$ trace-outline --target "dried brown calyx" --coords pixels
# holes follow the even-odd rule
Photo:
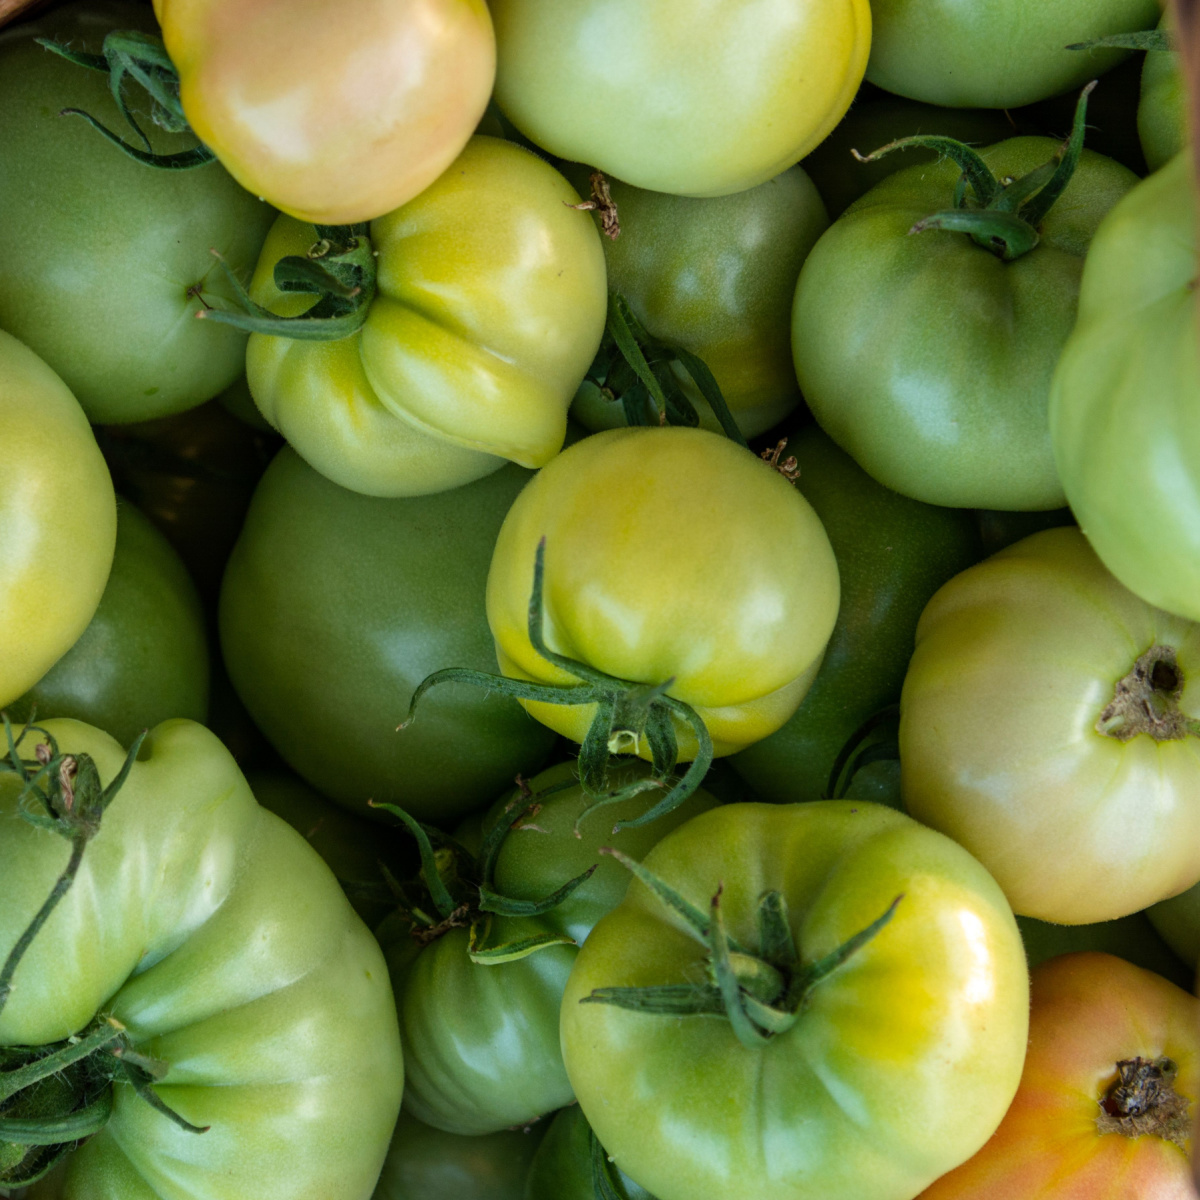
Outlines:
[[[1152,1135],[1160,1137],[1185,1149],[1189,1148],[1191,1128],[1190,1102],[1175,1091],[1176,1064],[1168,1058],[1152,1059],[1137,1057],[1116,1063],[1117,1077],[1100,1100],[1101,1112],[1097,1119],[1097,1126],[1101,1133],[1119,1133],[1129,1138]]]

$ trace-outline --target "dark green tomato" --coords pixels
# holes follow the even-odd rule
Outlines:
[[[1161,936],[1189,968],[1189,974],[1194,972],[1200,960],[1200,883],[1178,895],[1154,905],[1145,913]],[[1191,991],[1194,977],[1185,985]]]
[[[454,683],[430,691],[410,728],[397,733],[415,687],[430,673],[446,666],[496,671],[494,647],[484,612],[485,581],[500,523],[530,473],[512,465],[471,485],[433,496],[392,500],[354,494],[323,478],[285,447],[262,478],[229,563],[220,598],[221,643],[229,676],[252,717],[288,764],[321,793],[354,810],[365,812],[368,799],[397,804],[423,820],[449,821],[488,802],[518,774],[537,770],[553,743],[553,734],[524,713],[515,700]]]
[[[491,1134],[469,1137],[444,1132],[422,1123],[408,1113],[402,1111],[372,1200],[524,1200],[526,1176],[548,1126],[545,1122],[526,1129],[504,1130]]]
[[[789,439],[785,454],[795,455],[800,468],[799,487],[824,524],[838,563],[843,593],[837,623],[815,682],[794,716],[777,732],[728,760],[762,798],[783,804],[825,797],[831,770],[840,751],[868,717],[897,700],[913,647],[917,621],[927,601],[944,582],[979,559],[980,547],[972,513],[934,507],[901,496],[876,483],[819,429],[811,426]]]
[[[577,951],[573,945],[550,945],[515,961],[482,966],[469,959],[469,930],[455,927],[429,944],[405,965],[406,950],[391,946],[390,932],[400,935],[400,928],[388,925],[376,930],[392,973],[405,1060],[404,1108],[424,1122],[451,1133],[471,1136],[489,1133],[532,1121],[571,1102],[574,1096],[563,1065],[559,1041],[559,1008]],[[488,945],[499,945],[543,929],[533,920],[494,919]]]
[[[330,867],[354,908],[368,925],[374,927],[394,909],[395,901],[386,881],[385,868],[398,878],[404,873],[397,868],[397,861],[406,848],[391,831],[355,816],[317,793],[297,777],[285,771],[251,771],[246,776],[258,804],[284,819],[304,837]]]
[[[603,238],[610,290],[622,293],[650,334],[700,356],[713,373],[742,432],[750,438],[774,426],[800,402],[790,354],[790,307],[795,286],[803,261],[829,223],[823,202],[804,170],[797,166],[754,188],[728,196],[700,199],[647,191],[610,179],[622,231],[617,239]],[[577,396],[571,415],[593,431],[625,424],[622,406],[605,399],[596,387],[586,385]],[[680,381],[707,428],[719,433],[720,426],[688,375],[677,366]],[[576,168],[567,174],[583,196],[589,191],[587,168]]]
[[[1047,529],[1075,525],[1075,519],[1069,508],[1039,512],[1009,512],[994,510],[982,510],[978,512],[979,526],[984,556],[989,556],[1035,533]]]
[[[495,868],[495,891],[519,900],[535,900],[551,894],[564,883],[594,866],[596,871],[559,906],[540,919],[545,926],[582,944],[598,920],[623,900],[631,876],[628,870],[609,855],[600,854],[601,847],[613,847],[639,862],[662,837],[694,816],[718,805],[716,799],[701,788],[675,810],[647,825],[614,832],[614,823],[640,816],[662,795],[652,790],[582,817],[590,802],[578,780],[578,765],[570,761],[547,769],[527,783],[536,807],[512,828],[502,845]],[[634,759],[611,773],[613,790],[652,776],[651,764]],[[487,820],[494,820],[505,805],[515,799],[516,793],[499,801]]]
[[[591,1128],[577,1103],[557,1113],[536,1153],[529,1174],[522,1200],[598,1200],[599,1194],[594,1187]],[[613,1164],[611,1169],[619,1184],[624,1200],[656,1200],[651,1194]]]
[[[205,719],[209,692],[209,662],[203,615],[196,589],[176,553],[148,519],[126,500],[118,504],[117,543],[111,572],[96,614],[78,641],[23,698],[8,708],[13,720],[27,719],[35,710],[37,719],[73,717],[103,730],[127,747],[139,733],[171,718]]]
[[[1008,263],[963,233],[938,230],[909,235],[915,223],[952,206],[960,169],[951,161],[909,168],[892,175],[850,207],[821,239],[801,272],[793,315],[793,343],[797,372],[805,398],[823,428],[876,480],[912,498],[946,506],[1025,510],[1060,508],[1065,498],[1055,465],[1047,415],[1052,374],[1075,321],[1084,256],[1100,220],[1137,181],[1127,168],[1085,150],[1071,183],[1040,226],[1040,244]],[[1025,176],[1055,157],[1060,144],[1046,139],[1014,138],[980,152],[997,178]]]
[[[66,381],[93,422],[131,422],[192,408],[226,388],[243,371],[246,335],[226,326],[192,319],[202,306],[233,299],[232,289],[211,252],[216,248],[243,279],[253,269],[274,211],[244,190],[216,163],[189,171],[157,171],[133,161],[79,117],[59,115],[64,107],[78,107],[136,141],[111,97],[106,76],[70,63],[34,42],[39,35],[70,43],[73,49],[97,52],[106,33],[119,28],[155,29],[149,9],[126,3],[74,3],[7,32],[0,48],[0,221],[5,231],[5,252],[0,258],[0,325],[34,348]],[[165,133],[144,116],[140,121],[156,152],[176,152],[196,145],[193,137]]]
[[[1150,913],[1144,912],[1101,923],[1073,926],[1057,925],[1022,916],[1016,918],[1025,947],[1030,969],[1047,959],[1063,954],[1085,951],[1098,951],[1118,956],[1136,965],[1155,972],[1189,991],[1193,983],[1193,972],[1168,945],[1148,918]]]
[[[239,533],[256,486],[281,441],[276,434],[253,430],[235,418],[215,400],[184,413],[130,425],[99,427],[96,432],[118,490],[133,500],[167,538],[189,569],[206,603],[216,599],[226,562]]]
[[[1141,94],[1137,115],[1138,131],[1147,164],[1153,172],[1165,165],[1188,143],[1188,99],[1179,54],[1173,51],[1156,51],[1146,54],[1141,81]],[[1167,28],[1168,20],[1165,15],[1159,28]]]
[[[866,98],[858,100],[829,137],[802,162],[826,204],[830,217],[836,219],[855,201],[888,176],[905,167],[937,160],[935,151],[911,150],[869,163],[857,162],[853,150],[865,156],[895,140],[920,134],[949,136],[970,144],[990,144],[1011,134],[1011,125],[1003,112],[986,109],[949,109],[896,97],[869,87]]]

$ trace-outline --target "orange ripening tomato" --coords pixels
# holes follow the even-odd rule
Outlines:
[[[348,12],[338,0],[153,0],[166,48],[179,74],[181,104],[192,129],[243,187],[293,216],[313,224],[340,225],[368,220],[401,206],[431,184],[461,152],[488,104],[495,72],[495,41],[486,0],[358,0]]]
[[[1200,1089],[1200,1001],[1164,978],[1105,953],[1067,954],[1041,964],[1032,975],[1029,1049],[1018,1093],[997,1132],[973,1158],[935,1182],[918,1200],[1196,1200],[1190,1165],[1193,1114]]]

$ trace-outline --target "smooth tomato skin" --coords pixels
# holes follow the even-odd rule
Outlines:
[[[208,708],[209,662],[204,616],[194,584],[168,542],[134,506],[124,501],[118,505],[116,547],[107,584],[93,618],[74,646],[9,711],[13,720],[71,717],[104,730],[126,746],[142,731],[174,717],[203,722]]]
[[[1122,1200],[1195,1200],[1188,1150],[1154,1134],[1131,1138],[1119,1132],[1099,1132],[1100,1101],[1117,1078],[1116,1063],[1138,1057],[1156,1060],[1167,1057],[1179,1067],[1174,1089],[1194,1107],[1200,1097],[1200,1000],[1163,978],[1104,953],[1069,954],[1043,963],[1032,974],[1029,1050],[1017,1096],[994,1136],[976,1156],[923,1192],[920,1200]]]
[[[64,378],[93,422],[134,422],[191,408],[218,394],[242,372],[247,336],[230,327],[192,319],[204,305],[233,300],[232,290],[211,252],[216,247],[242,279],[253,266],[274,213],[215,164],[193,171],[154,171],[130,159],[79,118],[59,116],[62,107],[84,108],[113,129],[126,128],[103,75],[75,66],[33,42],[35,36],[52,37],[93,53],[112,29],[153,27],[142,5],[80,3],[13,28],[0,48],[0,215],[10,244],[0,264],[0,326],[29,344]],[[152,143],[160,153],[185,148],[191,140],[142,121]]]
[[[1142,73],[1141,94],[1137,117],[1139,134],[1147,164],[1152,171],[1158,171],[1188,145],[1188,99],[1178,51],[1153,51],[1146,54]],[[1174,25],[1165,13],[1158,28],[1170,31]]]
[[[447,1133],[422,1123],[408,1113],[402,1112],[372,1200],[525,1200],[525,1180],[547,1128],[545,1121],[527,1129],[503,1130],[492,1134],[469,1137]]]
[[[452,1134],[481,1135],[528,1123],[573,1101],[573,1093],[564,1068],[559,1043],[558,1010],[577,951],[574,946],[552,945],[516,961],[492,965],[474,964],[468,956],[469,932],[453,928],[421,951],[409,967],[392,972],[405,1059],[404,1109],[425,1123]],[[531,931],[530,923],[496,919],[489,943],[498,945]]]
[[[917,622],[927,601],[942,584],[980,558],[979,538],[972,513],[926,505],[901,496],[876,483],[817,427],[811,426],[790,437],[784,454],[794,455],[800,467],[799,489],[822,521],[836,556],[841,584],[841,602],[836,625],[817,676],[798,709],[780,730],[728,760],[761,798],[784,804],[826,797],[831,772],[840,751],[868,718],[898,699],[913,647]]]
[[[1071,52],[1066,46],[1113,34],[1150,29],[1161,15],[1158,0],[998,0],[985,4],[964,4],[956,0],[871,0],[875,28],[867,79],[892,93],[948,107],[1009,108],[1029,104],[1081,86],[1118,64],[1128,54],[1118,51]]]
[[[0,708],[10,703],[35,684],[82,635],[101,600],[112,563],[116,539],[117,516],[112,481],[82,409],[66,385],[44,361],[16,339],[0,329],[0,437],[5,463],[0,479]]]
[[[1145,912],[1147,916],[1161,936],[1191,970],[1194,978],[1196,969],[1200,962],[1200,883],[1178,895],[1154,905]]]
[[[371,1194],[399,1106],[403,1070],[390,987],[380,950],[319,858],[287,824],[258,807],[232,759],[211,733],[189,721],[170,721],[152,730],[124,787],[106,810],[100,831],[84,854],[80,875],[22,961],[0,1021],[0,1045],[40,1045],[79,1033],[102,1007],[125,1025],[141,1051],[170,1064],[168,1075],[155,1087],[164,1101],[194,1123],[212,1127],[202,1138],[179,1129],[124,1087],[117,1089],[110,1123],[75,1152],[48,1192],[60,1200],[161,1200],[182,1195],[202,1200],[365,1200]],[[0,776],[0,799],[6,832],[0,869],[0,953],[7,954],[52,887],[65,862],[63,839],[16,818],[18,779]],[[125,752],[113,739],[81,722],[46,722],[63,751],[92,755],[106,783],[119,771]]]
[[[719,1200],[792,1200],[808,1194],[903,1200],[978,1150],[998,1124],[1019,1082],[1028,1019],[1026,962],[1012,914],[994,881],[960,846],[892,810],[856,801],[797,805],[737,804],[713,809],[661,840],[645,865],[704,911],[722,883],[721,905],[729,932],[755,948],[757,903],[765,889],[779,889],[788,901],[791,927],[805,964],[831,951],[877,918],[899,894],[904,896],[890,923],[812,992],[797,1024],[762,1048],[746,1049],[723,1017],[671,1018],[580,1001],[598,987],[671,984],[704,978],[704,949],[640,882],[632,882],[623,904],[598,924],[581,951],[562,1004],[562,1043],[567,1069],[584,1113],[616,1164],[662,1200],[704,1196]]]
[[[487,6],[483,0],[369,0],[345,14],[335,0],[260,0],[252,5],[240,0],[154,0],[166,48],[180,76],[180,97],[191,128],[243,187],[303,221],[335,226],[370,220],[407,202],[435,181],[461,151],[487,106],[495,71],[495,42]]]
[[[792,714],[813,678],[837,616],[839,590],[836,561],[823,528],[807,502],[784,478],[734,442],[703,430],[668,427],[616,429],[593,435],[572,446],[534,477],[514,504],[500,531],[487,581],[487,612],[501,669],[508,676],[558,685],[571,685],[575,678],[540,657],[528,637],[528,614],[536,549],[545,537],[544,628],[548,647],[621,679],[656,684],[675,678],[669,694],[695,707],[709,729],[717,756],[731,753],[773,732]],[[581,742],[595,710],[591,705],[561,706],[523,701],[529,712],[551,728]],[[695,758],[696,735],[676,721],[681,761]]]
[[[1114,920],[1086,925],[1056,925],[1026,917],[1016,917],[1031,970],[1046,960],[1069,953],[1096,952],[1117,956],[1129,963],[1155,973],[1188,991],[1194,982],[1195,970],[1187,961],[1179,956],[1157,931],[1152,909]]]
[[[365,497],[330,484],[286,447],[267,469],[227,568],[220,606],[221,643],[230,678],[251,715],[287,763],[322,794],[361,814],[368,799],[402,805],[421,820],[449,820],[487,803],[518,774],[537,770],[554,739],[511,700],[466,687],[448,686],[430,692],[411,727],[397,734],[413,691],[426,675],[449,665],[494,671],[494,653],[483,607],[486,574],[501,520],[529,474],[511,465],[475,484],[433,497],[389,501]]]
[[[553,0],[492,0],[498,50],[496,97],[502,111],[524,135],[560,158],[588,163],[640,188],[689,196],[722,196],[755,187],[795,164],[827,135],[849,107],[865,69],[871,38],[871,12],[866,0],[706,0],[699,9],[691,0],[591,0],[567,5]]]
[[[691,351],[709,366],[743,435],[751,439],[777,424],[801,402],[790,352],[790,307],[795,284],[805,257],[829,224],[823,202],[802,168],[796,166],[757,187],[726,197],[699,199],[647,191],[610,179],[611,195],[618,209],[622,232],[616,240],[603,238],[610,290],[622,293],[650,334]],[[572,415],[591,430],[625,425],[623,406],[604,401],[597,388],[583,385],[572,407]],[[704,427],[720,433],[720,425],[688,374],[677,365],[676,372]],[[579,168],[566,172],[579,191],[588,192],[588,170]]]
[[[1144,182],[1113,211],[1098,232],[1084,272],[1079,318],[1055,373],[1050,405],[1050,426],[1058,467],[1068,498],[1085,534],[1107,567],[1126,586],[1149,603],[1193,620],[1200,620],[1200,390],[1200,355],[1196,341],[1196,197],[1189,154],[1183,153]]]
[[[1096,731],[1096,723],[1139,657],[1154,645],[1174,647],[1183,688],[1179,709],[1190,718],[1200,716],[1200,627],[1143,603],[1108,573],[1077,529],[1053,529],[1027,538],[956,577],[935,595],[922,615],[901,701],[900,753],[905,806],[913,816],[957,839],[993,872],[1016,912],[1060,924],[1084,924],[1121,917],[1180,892],[1200,879],[1200,743],[1192,736],[1159,742],[1143,732],[1124,742]]]
[[[444,175],[412,202],[371,222],[370,237],[378,258],[378,291],[361,332],[334,342],[316,342],[253,334],[247,350],[247,378],[259,410],[313,466],[343,486],[375,496],[422,495],[458,486],[498,469],[505,458],[533,467],[544,465],[563,446],[569,403],[601,341],[607,309],[604,254],[590,217],[569,207],[580,198],[562,176],[535,154],[501,139],[476,136]],[[305,254],[318,239],[315,228],[283,215],[271,231],[249,289],[255,301],[285,316],[311,308],[311,297],[279,291],[274,282],[274,264],[286,254]]]
[[[801,271],[793,312],[793,352],[802,392],[819,423],[874,479],[906,496],[944,506],[1028,510],[1060,508],[1064,503],[1046,418],[1052,375],[1074,322],[1084,255],[1101,218],[1137,183],[1129,169],[1085,150],[1073,180],[1041,226],[1041,244],[1010,264],[974,244],[966,234],[941,230],[909,236],[913,224],[950,205],[959,168],[949,161],[899,170],[850,207],[820,240]],[[1012,138],[980,152],[996,175],[1021,177],[1053,158],[1059,144],[1044,138]]]
[[[555,1116],[533,1159],[528,1175],[527,1186],[519,1200],[595,1200],[591,1153],[590,1127],[579,1106],[573,1104]],[[617,1172],[627,1200],[656,1200],[652,1195],[617,1168]]]

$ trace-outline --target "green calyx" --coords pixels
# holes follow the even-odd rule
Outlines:
[[[528,637],[541,658],[580,680],[576,685],[558,686],[531,682],[464,668],[445,668],[426,677],[414,692],[408,714],[398,729],[403,731],[414,719],[420,700],[433,687],[449,682],[464,683],[523,700],[565,706],[596,705],[596,711],[579,752],[579,781],[591,801],[584,815],[651,789],[662,789],[666,795],[638,818],[617,823],[613,831],[645,825],[674,810],[699,788],[714,758],[712,740],[701,716],[689,705],[667,694],[675,679],[649,685],[621,679],[550,650],[544,639],[544,567],[546,544],[544,537],[537,548],[528,619]],[[643,739],[650,749],[654,775],[614,791],[609,778],[611,756],[635,752]],[[679,757],[674,721],[690,726],[697,740],[697,754],[679,779],[674,776]]]
[[[702,911],[647,868],[615,850],[605,850],[630,870],[661,902],[683,920],[685,928],[707,951],[705,982],[642,987],[615,987],[596,989],[580,1003],[602,1003],[637,1012],[676,1016],[714,1016],[727,1018],[739,1040],[750,1049],[759,1048],[796,1025],[809,994],[886,927],[904,896],[897,896],[879,917],[830,953],[804,965],[791,930],[786,899],[779,891],[765,891],[757,905],[758,947],[752,951],[727,932],[721,908],[722,886],[713,896],[708,914]]]
[[[166,1106],[150,1085],[166,1076],[168,1065],[138,1053],[121,1023],[102,1013],[88,1030],[54,1046],[0,1047],[0,1187],[26,1187],[42,1177],[83,1140],[103,1127],[112,1111],[112,1084],[120,1082],[132,1086],[140,1097],[185,1130],[204,1133]],[[117,777],[105,788],[91,756],[62,754],[52,734],[30,723],[17,736],[6,714],[2,714],[8,752],[0,760],[0,774],[16,774],[23,784],[18,800],[18,814],[29,823],[65,838],[72,846],[69,860],[46,899],[0,966],[0,1012],[16,989],[17,969],[51,914],[72,887],[90,840],[98,834],[105,811],[126,781],[145,735],[135,740]],[[22,756],[21,747],[30,734],[42,734],[31,759]]]
[[[411,926],[413,939],[424,947],[454,927],[469,929],[469,958],[482,966],[513,962],[552,945],[576,945],[573,939],[556,934],[532,931],[494,946],[488,945],[493,929],[493,917],[536,918],[559,906],[596,871],[594,866],[570,880],[548,896],[534,901],[518,900],[496,892],[493,879],[502,843],[514,826],[537,809],[540,799],[523,786],[486,831],[479,855],[475,855],[440,830],[420,822],[399,807],[391,804],[372,805],[396,815],[417,841],[422,866],[416,886],[390,881],[401,911]]]
[[[368,235],[368,223],[345,226],[315,226],[319,238],[305,256],[293,255],[282,258],[274,266],[274,283],[281,292],[316,296],[316,303],[299,316],[281,317],[252,300],[247,290],[219,253],[212,251],[229,280],[241,307],[233,310],[200,308],[195,317],[227,324],[246,332],[299,340],[322,341],[340,340],[358,332],[365,322],[377,289],[377,260]]]
[[[53,40],[38,38],[38,44],[77,65],[108,75],[112,97],[126,122],[142,145],[135,145],[108,128],[90,114],[75,108],[63,109],[61,115],[78,115],[128,156],[147,166],[167,170],[192,169],[216,160],[214,152],[202,143],[190,150],[169,154],[157,154],[130,108],[127,93],[130,82],[140,85],[150,97],[152,104],[151,119],[155,125],[171,133],[191,132],[181,105],[179,78],[160,38],[137,31],[114,31],[106,36],[100,55],[77,52]]]
[[[914,147],[934,150],[959,165],[962,173],[954,191],[953,208],[935,213],[916,223],[908,233],[917,234],[935,230],[966,233],[977,244],[1008,263],[1034,250],[1040,241],[1040,226],[1069,184],[1077,168],[1084,145],[1088,99],[1096,86],[1095,80],[1084,88],[1077,105],[1072,132],[1051,161],[1018,179],[997,179],[982,157],[970,147],[952,138],[920,135],[897,140],[864,157],[855,153],[860,162],[873,162],[897,150]]]
[[[703,360],[684,348],[651,336],[635,315],[626,298],[619,291],[610,294],[606,333],[582,386],[596,389],[608,402],[621,404],[628,426],[676,425],[696,428],[700,420],[695,408],[683,389],[673,367],[677,363],[685,369],[713,411],[726,436],[744,447],[748,445],[732,416],[715,377]]]
[[[1158,28],[1148,30],[1112,35],[1066,46],[1067,51],[1082,51],[1096,49],[1119,49],[1152,52],[1173,51],[1178,48],[1167,29]]]

